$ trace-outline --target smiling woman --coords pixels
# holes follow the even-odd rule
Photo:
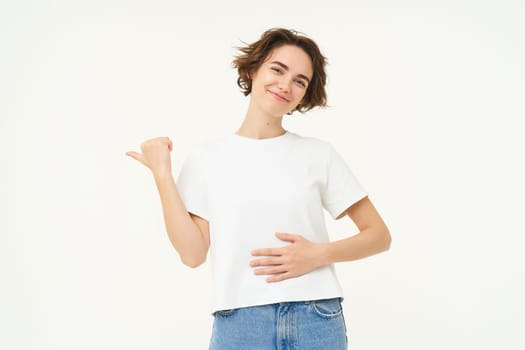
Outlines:
[[[322,54],[317,45],[313,40],[294,31],[281,28],[276,28],[267,31],[262,35],[260,39],[252,44],[239,48],[241,54],[237,56],[233,62],[233,66],[237,68],[239,76],[237,82],[245,95],[250,95],[252,88],[252,74],[258,71],[261,65],[273,60],[271,54],[282,46],[289,46],[302,50],[302,56],[306,55],[310,66],[311,75],[300,74],[300,78],[304,79],[309,86],[306,91],[304,100],[295,107],[299,112],[305,112],[317,106],[323,107],[326,106],[326,92],[325,90],[326,78],[325,68],[326,64],[326,59]],[[286,71],[290,68],[282,62],[277,61],[276,64]],[[296,64],[299,62],[291,61]]]
[[[275,117],[281,117],[283,114],[292,112],[295,108],[303,102],[309,81],[313,71],[311,61],[306,53],[301,49],[295,46],[289,45],[285,45],[278,48],[274,49],[269,58],[255,71],[250,74],[251,82],[251,92],[252,96],[249,102],[258,103],[258,108]]]
[[[239,73],[238,84],[245,95],[250,95],[250,102],[244,120],[237,132],[201,144],[188,156],[175,183],[172,176],[169,153],[173,143],[165,137],[148,140],[141,145],[142,153],[130,152],[126,153],[152,170],[161,199],[167,233],[185,265],[196,267],[204,262],[210,249],[214,280],[213,316],[214,320],[210,349],[268,349],[285,348],[338,350],[347,348],[346,328],[341,305],[343,294],[334,269],[335,262],[356,260],[387,250],[391,244],[389,231],[364,190],[346,163],[329,142],[288,131],[282,127],[282,117],[296,110],[302,113],[318,106],[326,105],[324,57],[312,40],[294,31],[279,28],[266,31],[259,40],[242,48],[232,63]],[[331,242],[326,228],[323,208],[335,220],[348,216],[360,230],[357,235]]]

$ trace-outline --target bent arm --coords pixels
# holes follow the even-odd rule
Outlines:
[[[209,229],[207,221],[188,212],[178,192],[172,174],[155,176],[155,182],[159,193],[163,211],[165,225],[168,236],[172,244],[177,251],[183,263],[188,266],[192,267],[196,267],[200,265],[205,261],[209,247]]]
[[[348,215],[356,225],[360,232],[354,236],[324,244],[322,259],[322,265],[327,265],[337,262],[350,261],[364,258],[390,249],[391,239],[390,232],[372,203],[368,197],[365,197],[347,209],[344,214],[340,216]]]

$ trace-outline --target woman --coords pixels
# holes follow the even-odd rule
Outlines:
[[[242,48],[233,63],[239,74],[238,83],[244,94],[251,97],[244,121],[236,133],[201,144],[193,150],[184,163],[176,184],[172,176],[170,158],[172,143],[167,136],[148,140],[141,145],[142,153],[130,152],[126,153],[152,170],[161,199],[167,233],[185,265],[196,267],[204,262],[210,249],[214,277],[213,328],[210,349],[347,349],[346,328],[341,308],[342,292],[334,271],[333,263],[359,259],[387,250],[391,244],[389,231],[367,195],[344,161],[329,143],[315,138],[302,136],[284,129],[282,125],[283,115],[298,111],[303,113],[317,106],[326,106],[325,75],[325,58],[312,40],[291,30],[276,28],[265,32],[259,40]],[[330,243],[324,222],[323,207],[335,220],[347,216],[355,223],[360,232],[351,237]]]

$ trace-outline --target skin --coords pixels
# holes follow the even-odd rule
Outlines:
[[[258,248],[251,252],[253,258],[249,263],[256,275],[267,275],[267,283],[277,282],[303,275],[323,266],[338,262],[357,260],[376,254],[389,249],[391,240],[389,230],[369,198],[365,197],[345,210],[337,219],[347,217],[355,223],[359,230],[358,234],[341,240],[325,243],[314,243],[304,238],[300,233],[275,232],[277,238],[290,244],[279,248]],[[252,89],[249,106],[243,122],[236,133],[242,136],[258,139],[270,138],[281,135],[286,131],[282,126],[282,116],[295,108],[304,97],[313,74],[312,63],[309,56],[299,47],[286,45],[274,49],[270,55],[257,71],[251,73]],[[210,243],[209,224],[206,220],[187,211],[179,195],[171,173],[170,153],[172,149],[172,142],[166,136],[145,141],[141,146],[142,154],[131,151],[125,153],[145,165],[152,171],[160,195],[166,228],[170,240],[185,264],[191,267],[196,267],[205,262]]]
[[[158,137],[144,141],[141,145],[142,154],[132,151],[126,152],[126,155],[140,162],[152,171],[159,194],[162,206],[166,230],[171,243],[177,251],[183,263],[188,266],[194,268],[205,262],[210,243],[209,226],[208,221],[201,218],[188,212],[179,194],[174,180],[172,175],[170,153],[173,147],[172,141],[167,137]]]
[[[275,49],[257,71],[251,73],[252,89],[249,106],[243,122],[236,134],[257,139],[269,138],[281,135],[286,131],[282,126],[282,119],[284,114],[293,110],[300,103],[306,92],[313,73],[312,64],[308,55],[301,49],[295,46],[284,45]]]

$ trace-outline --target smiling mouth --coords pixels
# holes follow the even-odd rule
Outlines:
[[[282,102],[291,102],[286,98],[269,90],[267,90],[268,92],[278,100]]]

